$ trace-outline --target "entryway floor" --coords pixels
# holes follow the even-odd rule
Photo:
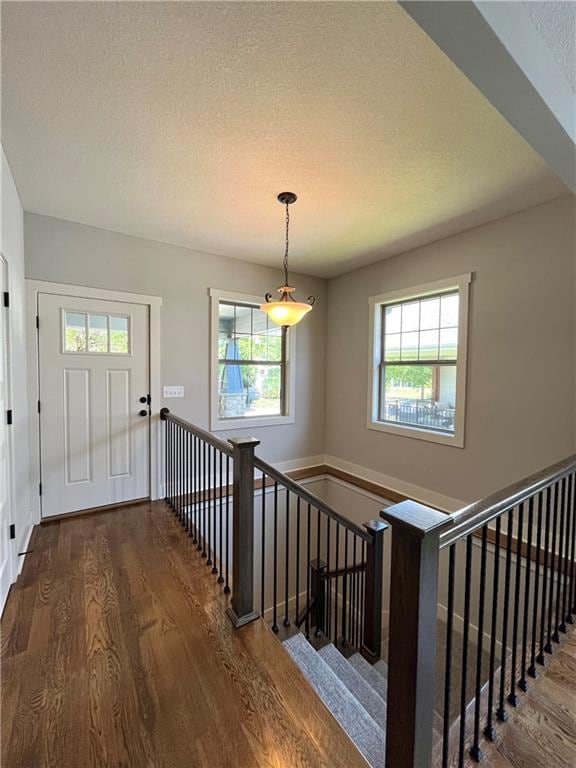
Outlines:
[[[22,575],[10,593],[2,620],[2,768],[107,768],[257,768],[263,765],[278,768],[366,768],[366,763],[309,686],[269,629],[259,620],[235,632],[225,614],[228,601],[188,537],[163,502],[146,503],[42,525],[35,529]]]

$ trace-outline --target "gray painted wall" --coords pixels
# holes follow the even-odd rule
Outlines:
[[[227,258],[196,252],[183,248],[26,212],[25,221],[26,277],[36,279],[156,295],[163,297],[161,344],[162,385],[180,384],[185,386],[185,399],[169,399],[163,403],[180,416],[205,428],[209,428],[209,370],[210,320],[209,287],[262,296],[282,283],[280,271]],[[324,445],[324,390],[326,281],[294,274],[293,281],[301,298],[316,294],[317,302],[313,312],[297,330],[296,423],[255,429],[247,424],[244,431],[235,430],[231,435],[252,434],[261,440],[260,455],[272,461],[281,461],[320,454]],[[228,434],[223,432],[218,435],[224,440]],[[281,244],[279,240],[279,264],[281,260]]]
[[[463,501],[470,501],[496,490],[569,454],[575,447],[575,229],[575,213],[572,199],[562,198],[339,277],[329,282],[326,396],[326,453]],[[370,430],[366,427],[367,393],[368,297],[467,272],[474,272],[470,298],[467,406],[465,447],[460,449]]]

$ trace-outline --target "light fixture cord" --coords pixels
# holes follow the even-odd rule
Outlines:
[[[285,247],[285,252],[284,256],[283,265],[285,276],[285,285],[288,285],[288,262],[289,240],[289,205],[290,204],[286,203],[286,224]]]

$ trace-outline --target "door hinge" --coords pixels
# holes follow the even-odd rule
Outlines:
[[[12,409],[10,409],[6,411],[6,421],[7,425],[12,425],[13,421],[13,413]]]
[[[149,393],[147,396],[147,404],[150,405],[151,405],[151,396]]]
[[[41,411],[41,404],[40,400],[38,400],[37,409],[38,409],[38,413],[42,412]]]
[[[4,291],[6,292],[3,292],[3,306],[7,309],[10,305],[10,296],[8,291]]]
[[[36,315],[36,328],[39,329],[40,325],[39,321],[39,317],[40,316]]]
[[[10,524],[9,527],[9,539],[14,539],[16,535],[15,528],[15,524]]]
[[[39,496],[42,496],[42,483],[39,483]]]

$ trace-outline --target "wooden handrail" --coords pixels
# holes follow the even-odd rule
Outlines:
[[[576,469],[576,454],[572,454],[566,458],[507,487],[485,498],[469,505],[451,515],[452,526],[440,536],[440,548],[446,547],[495,519],[508,510],[527,500],[548,486],[569,474]]]
[[[255,457],[253,465],[307,502],[349,530],[360,538],[365,541],[369,541],[370,537],[368,533],[355,523],[342,515],[313,493],[309,491],[303,486],[259,457]]]
[[[168,408],[162,408],[160,412],[160,418],[164,421],[171,421],[219,450],[232,458],[233,452],[231,445],[221,440],[213,435],[209,432],[183,419],[172,414]]]

